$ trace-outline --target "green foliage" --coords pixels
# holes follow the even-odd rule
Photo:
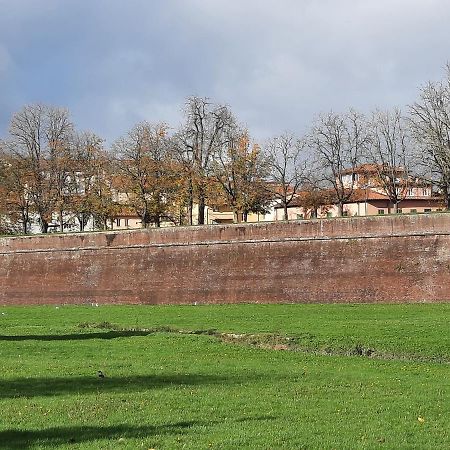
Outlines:
[[[449,305],[281,305],[79,307],[1,307],[0,386],[0,449],[97,449],[102,448],[215,449],[388,448],[448,448],[450,444],[448,427],[449,395],[448,365],[431,360],[450,360]],[[254,335],[238,345],[218,339],[219,333]],[[289,336],[299,348],[294,351],[276,351],[270,346],[285,342],[279,336]],[[338,356],[325,356],[317,352],[326,348]],[[369,348],[381,352],[375,357],[366,355]],[[103,370],[104,380],[97,377],[97,370]],[[270,344],[267,348],[255,347],[261,344]]]

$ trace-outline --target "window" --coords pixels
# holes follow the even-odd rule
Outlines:
[[[443,209],[439,208],[435,210],[438,212],[441,212],[442,210]]]
[[[342,183],[345,184],[351,184],[353,178],[352,175],[346,175],[342,177]]]
[[[397,211],[398,214],[402,214],[403,212],[401,208],[398,208]]]
[[[120,218],[116,218],[116,225],[119,226],[121,225],[121,219]]]
[[[332,217],[332,213],[331,212],[327,212],[326,215],[327,218],[331,218]]]
[[[423,190],[422,188],[422,194],[425,196],[429,195],[428,194],[428,189],[424,188]]]
[[[303,214],[297,214],[297,220],[302,220],[304,218]]]
[[[417,209],[411,209],[410,212],[413,213],[417,213]]]
[[[425,208],[424,211],[425,213],[433,211],[429,208]]]
[[[408,197],[409,196],[413,196],[414,194],[414,190],[413,188],[409,188],[407,192]]]
[[[128,227],[129,227],[129,220],[127,217],[125,220],[125,226]]]
[[[348,216],[348,211],[343,211],[343,216],[346,217]]]
[[[378,215],[384,215],[385,214],[385,210],[383,209],[378,209]]]

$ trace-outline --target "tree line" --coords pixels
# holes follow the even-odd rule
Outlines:
[[[288,208],[301,191],[303,205],[314,212],[322,205],[334,203],[342,216],[344,204],[352,197],[354,186],[345,182],[344,176],[363,163],[370,163],[376,169],[380,186],[396,209],[405,197],[408,185],[415,176],[436,187],[446,205],[450,209],[450,68],[443,80],[426,83],[419,91],[418,99],[403,112],[399,109],[374,111],[365,115],[352,109],[343,113],[331,112],[319,115],[306,135],[300,136],[286,132],[267,140],[261,145],[255,142],[246,128],[242,126],[228,106],[214,103],[205,98],[191,97],[187,99],[183,111],[183,125],[174,131],[165,123],[140,122],[106,149],[102,138],[91,132],[81,132],[76,129],[67,110],[43,105],[29,105],[12,115],[8,134],[0,143],[0,232],[29,234],[31,222],[37,220],[42,232],[46,233],[56,214],[61,232],[68,216],[73,217],[82,231],[91,220],[96,229],[106,229],[113,219],[125,208],[140,218],[143,227],[160,226],[163,221],[176,225],[193,224],[195,207],[198,224],[205,224],[205,207],[226,207],[233,211],[236,222],[245,221],[250,212],[264,213],[275,201],[283,208],[286,221]]]

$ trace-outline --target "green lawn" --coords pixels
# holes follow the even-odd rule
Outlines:
[[[62,448],[79,449],[293,449],[400,448],[423,449],[450,448],[450,379],[450,304],[413,304],[409,305],[248,305],[200,306],[0,307],[0,449]],[[275,337],[289,337],[289,351],[223,342],[218,332],[253,335],[243,340],[248,343],[272,342]],[[359,348],[370,349],[371,356],[350,356]],[[100,379],[95,375],[101,369],[107,377]]]

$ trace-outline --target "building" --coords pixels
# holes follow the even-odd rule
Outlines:
[[[399,201],[396,208],[387,192],[387,184],[380,179],[382,172],[379,166],[372,164],[364,164],[352,169],[343,171],[341,179],[344,186],[348,191],[348,200],[344,202],[343,216],[357,216],[378,215],[394,213],[423,213],[441,211],[445,209],[445,203],[442,197],[433,192],[431,183],[419,178],[408,175],[404,169],[397,168],[391,172],[396,187],[392,183],[391,188],[395,188]],[[318,192],[326,201],[317,201],[316,206],[310,198],[311,192],[302,192],[293,200],[288,209],[289,220],[296,220],[314,217],[322,218],[338,216],[338,208],[335,194],[333,190],[326,190]],[[275,208],[275,220],[283,220],[283,208],[278,204]]]

